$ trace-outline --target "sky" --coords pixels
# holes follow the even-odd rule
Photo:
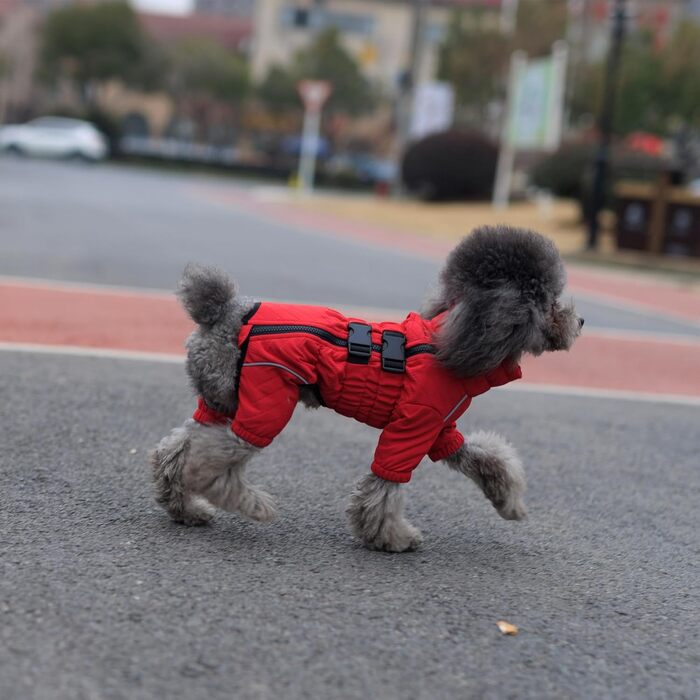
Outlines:
[[[131,4],[140,10],[152,12],[157,12],[179,14],[183,14],[190,11],[193,3],[192,0],[131,0]]]

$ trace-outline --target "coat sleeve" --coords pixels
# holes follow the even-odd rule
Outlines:
[[[269,362],[243,364],[238,396],[238,407],[231,427],[234,433],[244,440],[260,448],[266,447],[284,428],[292,416],[299,397],[299,379],[292,373]]]
[[[447,458],[459,449],[464,443],[464,437],[457,428],[455,421],[444,426],[428,453],[429,458],[435,462]]]
[[[427,406],[409,404],[401,407],[401,411],[383,430],[376,449],[372,466],[372,473],[388,481],[403,483],[410,481],[412,473],[434,444],[444,426],[443,419],[435,409]]]

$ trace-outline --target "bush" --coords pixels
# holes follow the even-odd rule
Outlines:
[[[486,137],[478,133],[453,130],[430,135],[410,146],[404,156],[402,164],[402,179],[408,190],[429,201],[441,201],[467,199],[483,199],[491,196],[495,174],[498,152],[497,147]]]
[[[532,171],[530,178],[532,183],[537,187],[551,191],[555,196],[579,199],[582,217],[587,221],[590,204],[594,162],[597,148],[594,144],[570,143],[561,146],[557,151],[541,160]],[[648,182],[655,181],[661,172],[669,166],[668,162],[664,159],[621,147],[614,147],[612,153],[605,197],[605,206],[610,207],[614,206],[614,187],[620,180],[634,180]]]
[[[556,152],[555,152],[542,159],[535,167],[531,173],[531,181],[536,187],[550,191],[554,196],[580,199],[585,175],[591,169],[595,155],[595,148],[592,144],[574,143],[563,144]]]
[[[85,111],[82,118],[92,123],[103,133],[107,140],[109,148],[109,153],[110,157],[118,157],[120,154],[120,144],[122,133],[121,125],[117,119],[109,113],[99,108],[92,108]]]

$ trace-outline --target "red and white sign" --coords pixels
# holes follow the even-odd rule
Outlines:
[[[298,83],[297,89],[307,111],[314,112],[319,112],[332,92],[332,86],[328,81],[316,80],[303,80]]]

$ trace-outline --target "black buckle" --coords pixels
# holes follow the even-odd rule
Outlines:
[[[368,364],[370,360],[372,350],[371,333],[371,326],[363,323],[351,322],[348,328],[348,361],[353,363],[362,364]]]
[[[401,373],[405,371],[405,347],[406,338],[404,334],[394,331],[384,331],[382,335],[382,366],[383,370],[396,373]]]

